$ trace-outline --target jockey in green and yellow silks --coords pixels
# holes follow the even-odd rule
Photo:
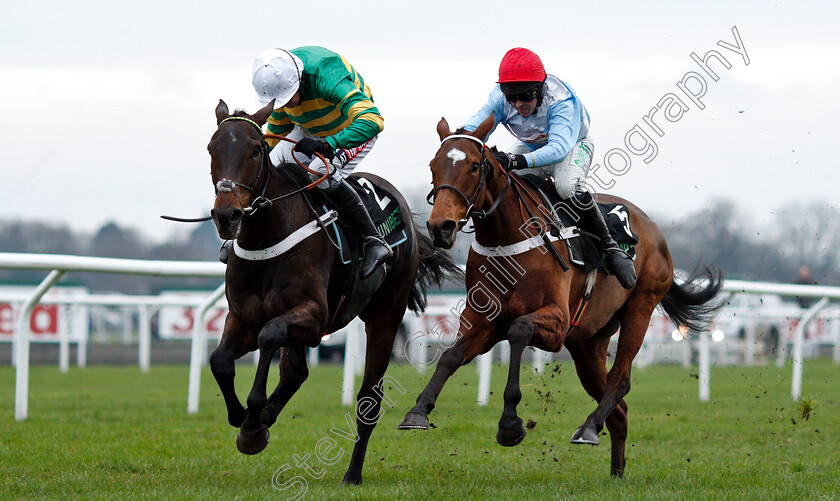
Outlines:
[[[296,144],[267,137],[268,144],[273,147],[269,157],[275,166],[293,162],[293,156],[317,173],[331,172],[325,182],[320,185],[336,205],[341,215],[349,219],[349,225],[360,229],[365,239],[365,256],[361,271],[361,278],[368,278],[393,252],[379,234],[360,198],[353,188],[344,181],[372,148],[384,125],[383,118],[374,104],[371,90],[362,77],[344,57],[323,47],[309,46],[289,50],[269,49],[256,58],[252,71],[252,82],[257,94],[257,101],[262,107],[272,103],[273,111],[267,122],[267,133],[281,135],[298,142]],[[318,153],[328,159],[329,166],[313,154]]]

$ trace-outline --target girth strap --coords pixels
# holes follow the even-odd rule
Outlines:
[[[574,327],[578,326],[584,311],[591,297],[591,296],[597,276],[597,269],[593,269],[588,272],[583,293],[574,312],[571,317],[570,324],[566,334],[568,335]]]
[[[337,211],[331,210],[318,218],[297,229],[287,237],[276,244],[268,248],[259,250],[247,250],[240,247],[237,241],[234,241],[233,248],[236,255],[243,259],[252,261],[267,260],[281,255],[289,250],[302,241],[320,231],[323,225],[327,225],[337,220],[338,216]]]
[[[536,248],[546,246],[546,242],[541,235],[536,235],[524,240],[507,246],[487,247],[480,244],[475,240],[470,247],[479,255],[493,257],[501,257],[517,255],[524,253]],[[577,227],[563,227],[559,237],[549,234],[547,238],[549,242],[554,242],[560,240],[565,240],[578,237]]]

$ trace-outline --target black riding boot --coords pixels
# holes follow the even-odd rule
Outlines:
[[[350,226],[358,228],[364,237],[364,258],[361,270],[361,278],[364,279],[368,277],[389,257],[393,255],[391,248],[380,235],[375,227],[367,210],[358,194],[346,181],[342,180],[339,184],[329,187],[327,192],[331,199],[336,205],[341,216],[345,217]]]
[[[580,218],[580,222],[584,229],[594,234],[600,239],[603,250],[603,262],[607,271],[616,277],[624,289],[631,289],[636,283],[636,275],[633,262],[629,255],[619,247],[610,234],[602,214],[589,192],[575,194],[578,201],[576,209]]]

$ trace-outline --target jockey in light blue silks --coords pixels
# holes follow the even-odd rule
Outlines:
[[[579,98],[568,84],[553,75],[547,74],[539,57],[531,51],[523,48],[513,48],[504,55],[499,70],[499,80],[482,108],[467,121],[463,128],[472,132],[492,114],[496,122],[487,137],[501,122],[518,140],[509,153],[495,152],[494,156],[506,170],[538,168],[554,179],[555,187],[562,200],[569,200],[579,216],[581,226],[598,237],[602,243],[604,264],[607,271],[615,275],[623,287],[629,289],[635,285],[636,275],[632,260],[626,252],[622,250],[611,236],[601,213],[583,182],[588,172],[594,152],[594,144],[589,135],[589,115]]]

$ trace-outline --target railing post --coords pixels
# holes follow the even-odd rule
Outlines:
[[[480,355],[476,357],[478,367],[479,379],[477,402],[480,406],[488,405],[489,399],[491,377],[493,356],[494,349],[491,348],[487,353]]]
[[[832,359],[834,363],[840,363],[840,318],[835,318],[833,325],[833,342],[834,342]]]
[[[548,358],[550,355],[549,353],[539,349],[534,348],[533,357],[533,370],[535,374],[544,374],[547,363]]]
[[[58,332],[57,332],[59,340],[59,367],[61,373],[67,373],[69,369],[70,350],[69,329],[62,328],[61,323],[62,319],[59,319]]]
[[[138,308],[138,326],[139,330],[138,337],[138,363],[142,373],[148,373],[150,368],[151,330],[151,315],[152,313],[147,305],[140,305]]]
[[[687,369],[691,369],[691,361],[693,353],[693,349],[692,344],[688,336],[687,336],[679,342],[682,346],[681,355],[681,361],[683,368]]]
[[[754,365],[757,352],[756,335],[757,324],[751,324],[747,330],[746,328],[744,343],[743,360],[744,365],[749,366]]]
[[[710,343],[709,334],[706,330],[698,333],[699,338],[698,343],[698,357],[699,369],[698,373],[699,387],[699,399],[704,402],[709,400],[710,396]]]
[[[202,357],[204,350],[201,344],[206,344],[206,332],[204,318],[208,310],[224,295],[225,289],[225,283],[223,283],[198,307],[194,316],[194,321],[191,344],[191,352],[188,395],[188,413],[193,414],[198,412],[200,389],[200,381],[202,365]]]
[[[824,297],[808,309],[798,323],[794,333],[792,356],[793,363],[792,382],[792,399],[796,402],[801,396],[803,361],[803,347],[805,334],[807,327],[810,322],[825,305],[828,304],[829,298]]]
[[[365,326],[363,322],[360,320],[354,325],[357,330],[357,356],[355,364],[355,374],[360,377],[363,374],[366,360],[366,354],[367,340]]]
[[[361,356],[361,337],[363,334],[363,324],[359,318],[355,318],[345,327],[346,331],[345,344],[345,352],[343,368],[342,395],[342,405],[348,406],[353,404],[355,384],[355,370],[357,358]]]
[[[87,351],[89,339],[89,318],[87,315],[89,308],[82,308],[85,318],[84,323],[85,321],[86,328],[81,329],[82,335],[77,344],[77,366],[80,368],[85,368],[87,363]],[[71,318],[75,318],[75,314],[71,314]],[[77,309],[80,305],[76,305]]]
[[[319,347],[315,347],[313,348],[307,348],[308,364],[310,368],[319,366]]]
[[[30,338],[30,327],[31,315],[34,307],[48,290],[60,279],[65,271],[53,269],[24,303],[21,308],[15,335],[16,342],[15,347],[16,365],[15,406],[15,419],[19,421],[27,419],[28,411],[29,364]]]

